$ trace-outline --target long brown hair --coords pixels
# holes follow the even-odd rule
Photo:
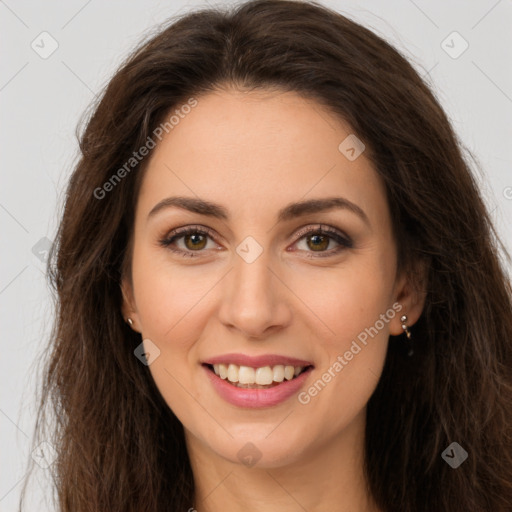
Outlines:
[[[403,336],[391,337],[383,374],[367,408],[365,466],[370,492],[382,511],[509,511],[512,501],[512,291],[501,259],[507,255],[493,227],[471,171],[469,160],[434,94],[406,59],[395,49],[366,28],[313,1],[255,0],[228,10],[209,7],[174,20],[138,48],[118,70],[95,105],[80,139],[81,156],[68,185],[64,211],[48,270],[56,296],[56,322],[48,350],[37,425],[38,441],[47,440],[56,447],[58,456],[52,467],[60,510],[64,512],[188,510],[194,504],[194,485],[182,426],[159,393],[148,370],[132,353],[141,340],[125,323],[121,313],[120,277],[130,269],[130,243],[138,192],[147,158],[99,199],[94,193],[113,177],[171,112],[189,99],[228,84],[247,90],[273,87],[319,101],[345,121],[366,145],[366,154],[385,183],[397,244],[400,271],[412,272],[417,261],[428,262],[425,308],[412,330],[415,354],[410,358],[403,353]],[[468,459],[455,470],[440,455],[454,441],[467,451]]]

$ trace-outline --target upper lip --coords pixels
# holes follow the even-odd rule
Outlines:
[[[255,356],[251,356],[238,353],[230,353],[209,358],[202,363],[211,365],[216,364],[228,364],[232,363],[241,366],[246,366],[256,368],[279,365],[290,366],[299,366],[303,367],[312,366],[312,363],[308,361],[287,356],[274,354],[270,354]]]

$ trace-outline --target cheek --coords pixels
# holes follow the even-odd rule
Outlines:
[[[364,257],[355,255],[335,268],[318,268],[300,272],[295,269],[289,273],[288,279],[294,292],[317,318],[318,338],[322,338],[322,345],[330,352],[341,349],[353,339],[370,327],[389,309],[392,295],[393,278],[392,267],[385,258],[379,258],[371,254]],[[383,329],[379,322],[380,330],[384,331],[383,335],[387,336],[389,327],[387,322]]]
[[[197,369],[199,356],[196,352],[196,342],[200,337],[211,314],[208,308],[209,292],[218,280],[218,276],[198,270],[199,266],[186,268],[171,264],[165,254],[158,255],[148,250],[140,249],[138,253],[134,253],[132,274],[138,317],[142,327],[142,336],[156,345],[160,351],[159,356],[150,364],[149,369],[157,387],[166,402],[182,422],[190,422],[190,396],[189,392],[193,392],[192,376]]]
[[[318,319],[316,323],[318,329],[312,340],[322,354],[321,365],[318,369],[317,379],[306,392],[301,403],[309,404],[305,409],[320,414],[326,404],[330,404],[327,413],[331,418],[333,429],[340,428],[365,405],[377,385],[386,357],[389,333],[389,321],[397,314],[391,306],[393,279],[393,257],[386,258],[374,253],[352,259],[334,269],[322,269],[313,275],[296,273],[294,288]]]
[[[202,271],[199,266],[181,267],[172,264],[166,259],[165,255],[157,257],[149,251],[141,250],[139,254],[134,254],[133,267],[133,279],[138,315],[143,329],[143,336],[164,344],[166,348],[172,348],[178,350],[187,346],[197,339],[197,333],[201,332],[205,318],[203,313],[204,307],[208,302],[208,293],[218,280],[216,273],[211,271]]]

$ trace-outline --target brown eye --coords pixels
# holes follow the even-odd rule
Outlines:
[[[295,245],[302,252],[308,257],[327,257],[336,255],[342,251],[353,247],[353,242],[347,235],[337,229],[324,225],[319,225],[314,227],[310,227],[301,230],[295,235],[299,238]]]
[[[329,245],[330,238],[323,235],[314,234],[306,237],[308,247],[315,251],[322,251],[327,249]]]
[[[204,234],[194,233],[189,235],[184,236],[184,243],[186,248],[192,250],[198,250],[202,249],[206,246],[207,238]]]
[[[191,227],[186,227],[174,230],[166,236],[167,237],[159,241],[160,245],[182,256],[199,256],[208,249],[214,249],[214,247],[208,247],[208,242],[211,241],[215,247],[213,230],[212,231],[206,228],[193,226]]]

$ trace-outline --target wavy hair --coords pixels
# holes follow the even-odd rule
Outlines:
[[[117,71],[91,109],[85,127],[79,133],[80,157],[69,181],[58,235],[50,256],[48,273],[56,301],[56,320],[44,362],[35,438],[48,440],[56,447],[57,459],[51,467],[59,509],[63,512],[188,510],[194,502],[194,484],[182,426],[159,393],[149,371],[132,353],[141,338],[126,325],[121,314],[121,277],[129,271],[135,203],[148,158],[144,160],[106,196],[98,200],[94,191],[103,186],[143,144],[170,112],[185,101],[230,84],[244,90],[270,89],[296,92],[323,105],[349,124],[366,146],[365,153],[384,182],[397,242],[399,270],[412,274],[418,261],[427,262],[425,310],[412,329],[416,352],[410,358],[403,354],[404,336],[391,336],[383,374],[367,406],[365,469],[371,494],[382,511],[420,512],[465,511],[510,511],[512,500],[512,290],[504,268],[510,258],[493,227],[464,149],[434,93],[402,54],[367,28],[316,2],[281,0],[254,0],[229,9],[215,8],[201,9],[171,20],[140,44]],[[440,455],[455,440],[470,454],[458,469],[452,469]]]

